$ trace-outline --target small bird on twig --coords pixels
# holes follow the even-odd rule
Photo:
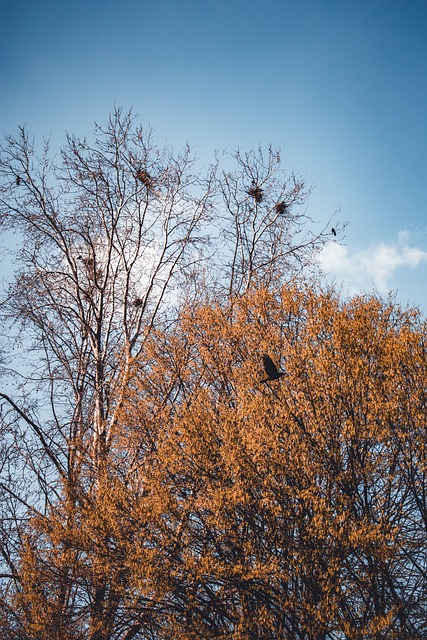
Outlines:
[[[283,372],[279,372],[276,365],[270,357],[266,353],[263,357],[263,363],[264,369],[268,377],[260,382],[265,383],[271,380],[277,380],[286,374]]]
[[[334,236],[337,236],[337,232],[336,232],[335,228],[332,228],[331,231]]]

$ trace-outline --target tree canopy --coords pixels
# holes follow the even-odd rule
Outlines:
[[[8,139],[1,156],[1,220],[5,231],[15,231],[23,241],[17,272],[1,302],[2,323],[9,334],[3,349],[3,382],[0,429],[1,551],[0,630],[10,640],[145,640],[210,638],[308,640],[424,638],[427,627],[425,563],[427,522],[425,444],[427,375],[425,322],[417,312],[370,295],[345,300],[314,277],[316,251],[328,240],[329,232],[315,233],[303,207],[307,194],[303,182],[285,175],[276,152],[236,153],[234,170],[213,166],[204,175],[197,173],[189,148],[178,156],[154,146],[150,133],[135,125],[131,115],[115,110],[106,127],[98,127],[94,143],[70,136],[59,163],[50,162],[48,150],[38,160],[26,132]]]

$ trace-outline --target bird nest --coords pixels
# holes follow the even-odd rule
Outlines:
[[[253,186],[247,191],[248,195],[252,197],[255,201],[256,203],[260,203],[262,201],[263,197],[263,191],[260,187],[256,186]]]
[[[145,169],[141,168],[137,170],[136,175],[137,180],[138,180],[148,188],[151,188],[153,184],[153,180],[149,173],[145,170]]]
[[[139,168],[135,175],[136,179],[140,181],[144,185],[148,188],[147,189],[153,186],[153,179],[150,175],[146,169]]]
[[[286,212],[287,206],[285,202],[283,201],[279,202],[275,205],[275,210],[278,215],[283,214]]]

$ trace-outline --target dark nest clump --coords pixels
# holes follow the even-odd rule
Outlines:
[[[140,307],[144,304],[144,300],[142,298],[136,297],[133,301],[133,305],[138,308],[139,307]]]
[[[276,213],[280,215],[285,213],[287,209],[287,206],[285,202],[284,201],[280,201],[282,202],[278,202],[275,206],[275,209]]]
[[[153,185],[153,180],[149,173],[144,169],[143,168],[139,168],[136,173],[136,177],[138,181],[139,181],[147,187],[147,189],[151,188]]]
[[[263,190],[258,186],[252,186],[247,192],[249,196],[250,196],[254,199],[256,203],[260,203],[262,201],[263,197]]]

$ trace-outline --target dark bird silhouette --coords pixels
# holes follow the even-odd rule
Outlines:
[[[334,236],[338,235],[337,234],[335,228],[332,228],[331,231]]]
[[[283,372],[279,372],[275,364],[271,358],[266,353],[263,357],[263,363],[264,369],[268,377],[268,378],[261,380],[262,383],[265,383],[271,380],[277,380],[281,377],[285,375]]]
[[[19,186],[21,181],[21,179],[19,175],[17,176],[16,177],[16,185]]]

